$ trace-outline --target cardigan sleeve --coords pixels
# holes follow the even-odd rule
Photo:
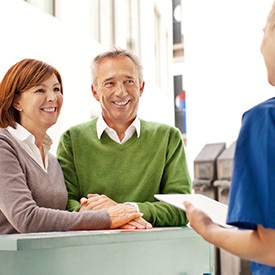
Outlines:
[[[48,195],[55,195],[55,189],[51,186],[58,185],[65,185],[60,167],[60,176],[52,180],[52,184],[46,195],[44,192],[35,190],[34,187],[40,189],[42,184],[48,189],[51,173],[47,174],[40,167],[35,165],[34,161],[21,149],[17,150],[13,145],[20,146],[14,142],[12,143],[0,137],[0,172],[1,176],[0,187],[0,233],[23,233],[40,232],[57,231],[99,229],[105,229],[110,227],[110,220],[107,211],[88,211],[77,213],[72,213],[64,210],[65,206],[59,208],[57,199],[52,208],[43,206],[43,201],[49,201]],[[59,193],[64,195],[66,201],[67,193]],[[64,197],[60,200],[64,201]],[[58,175],[58,173],[53,174]]]

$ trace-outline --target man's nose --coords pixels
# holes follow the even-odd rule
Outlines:
[[[119,96],[125,96],[123,95],[127,94],[127,90],[124,84],[125,83],[118,83],[116,89],[116,94]]]

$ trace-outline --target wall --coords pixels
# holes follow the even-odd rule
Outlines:
[[[90,63],[93,57],[107,47],[99,44],[88,34],[91,30],[88,26],[90,18],[88,13],[91,3],[87,0],[79,2],[72,0],[59,0],[57,10],[62,19],[58,19],[41,11],[23,0],[0,0],[0,29],[1,33],[0,70],[0,80],[10,66],[22,59],[27,57],[41,59],[55,66],[62,73],[64,88],[64,104],[58,123],[49,130],[49,134],[53,138],[54,144],[51,151],[55,153],[59,137],[64,130],[73,125],[90,119],[91,115],[100,113],[100,109],[97,101],[95,101],[90,90]],[[153,25],[148,26],[148,22],[153,22],[155,1],[143,0],[140,3],[142,10],[142,15],[147,19],[141,18],[141,33],[144,38],[141,42],[142,53],[141,57],[145,70],[145,90],[140,103],[140,116],[145,119],[157,120],[170,124],[174,123],[173,104],[166,104],[173,99],[173,94],[166,91],[172,90],[172,75],[171,80],[167,80],[167,87],[171,87],[171,89],[159,89],[154,80],[154,71],[151,67],[155,63]],[[169,0],[165,0],[166,6],[162,1],[157,5],[161,11],[166,10],[171,14],[169,8]],[[170,57],[172,62],[172,52]]]
[[[0,55],[1,64],[0,73],[1,77],[6,72],[8,68],[16,62],[26,57],[41,59],[55,66],[61,73],[63,77],[64,87],[64,103],[62,113],[57,124],[50,129],[49,133],[55,142],[51,152],[55,153],[57,142],[61,133],[69,126],[89,118],[90,114],[90,105],[88,108],[87,103],[92,97],[89,89],[90,85],[89,63],[93,53],[97,50],[98,44],[83,37],[74,30],[68,28],[59,20],[37,9],[30,4],[20,0],[0,1],[1,50]]]
[[[229,1],[213,0],[184,0],[184,42],[185,46],[184,79],[184,88],[187,94],[187,152],[191,176],[193,176],[193,162],[195,158],[206,143],[226,142],[227,147],[236,139],[241,125],[241,116],[244,111],[261,101],[274,96],[274,89],[267,83],[266,70],[260,51],[260,46],[266,18],[271,6],[272,0],[265,1],[259,0],[252,1],[248,0],[233,0]]]

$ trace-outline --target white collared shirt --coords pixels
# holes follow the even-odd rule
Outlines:
[[[52,143],[52,139],[47,135],[45,137],[43,144],[45,159],[45,168],[44,166],[41,154],[38,148],[35,144],[35,137],[27,130],[24,127],[17,123],[16,125],[16,129],[13,128],[9,126],[8,125],[7,129],[10,133],[18,142],[23,149],[38,163],[45,172],[47,172],[48,164],[48,153],[51,147]]]
[[[140,135],[140,120],[136,117],[132,124],[129,126],[125,133],[125,136],[121,142],[115,130],[109,127],[105,121],[104,120],[101,113],[101,115],[98,117],[97,126],[96,124],[97,129],[97,133],[98,139],[100,139],[104,131],[105,131],[108,136],[113,140],[118,143],[122,144],[129,140],[133,135],[136,131],[137,134],[138,139]]]

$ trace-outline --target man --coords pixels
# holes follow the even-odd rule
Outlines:
[[[62,135],[57,151],[57,155],[63,170],[69,195],[67,209],[73,211],[92,209],[105,209],[117,203],[124,203],[131,204],[138,208],[146,221],[154,226],[177,226],[186,225],[187,220],[184,212],[165,203],[156,201],[153,194],[162,193],[191,193],[191,183],[187,167],[183,143],[180,131],[174,127],[159,123],[145,121],[137,117],[139,100],[144,90],[144,85],[142,67],[138,58],[127,50],[115,49],[97,56],[94,60],[92,66],[92,93],[101,106],[102,112],[100,116],[85,123],[72,127]]]

